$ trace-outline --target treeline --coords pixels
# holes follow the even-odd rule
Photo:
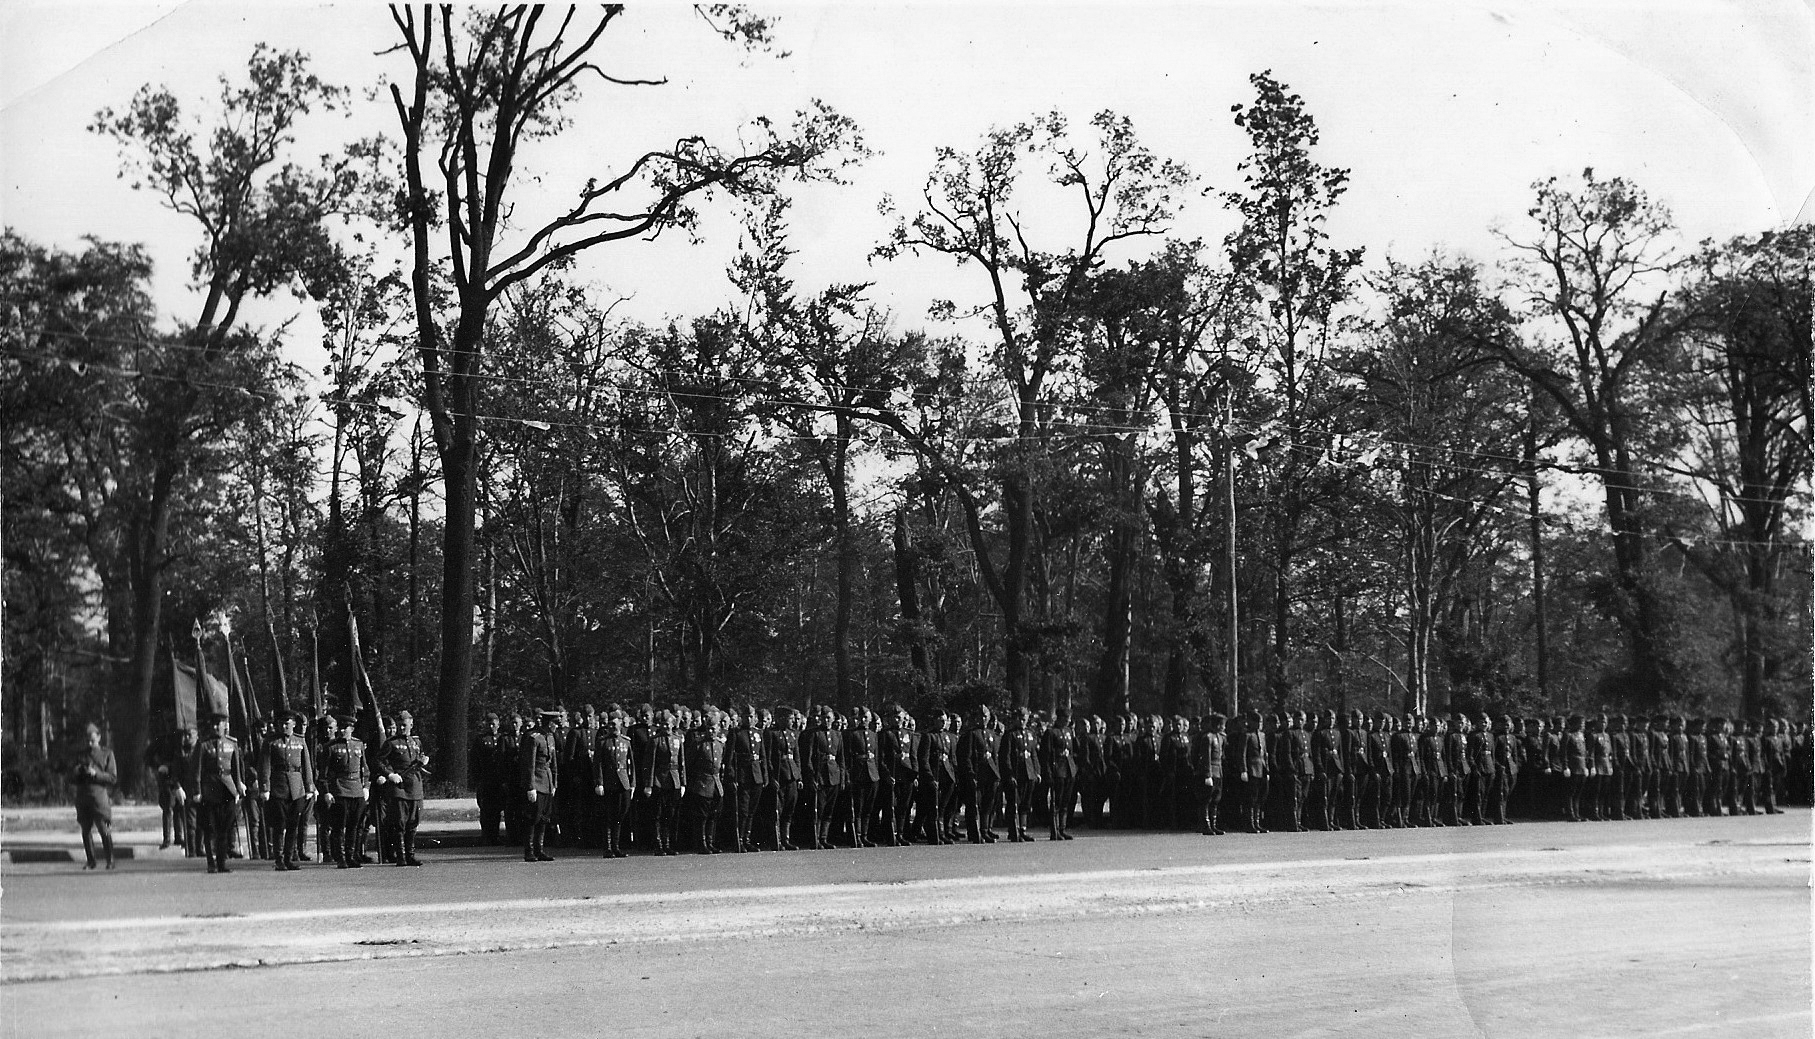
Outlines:
[[[411,709],[437,745],[437,774],[462,784],[468,727],[483,711],[547,702],[972,703],[1199,714],[1241,706],[1556,711],[1573,705],[1752,716],[1805,712],[1810,676],[1810,230],[1799,228],[1681,247],[1663,205],[1629,181],[1592,172],[1533,185],[1530,212],[1505,230],[1505,260],[1376,257],[1328,233],[1350,173],[1324,164],[1306,101],[1263,72],[1232,120],[1249,145],[1232,189],[1204,203],[1193,171],[1146,148],[1126,118],[1041,116],[938,153],[922,193],[851,284],[799,286],[790,275],[790,184],[830,180],[865,153],[857,128],[824,105],[758,129],[734,149],[688,139],[600,174],[544,226],[513,226],[514,161],[565,124],[593,48],[623,12],[553,28],[513,7],[442,30],[438,10],[397,9],[396,131],[321,164],[292,155],[297,122],[355,102],[293,54],[262,49],[199,121],[155,87],[97,118],[141,189],[195,222],[201,307],[192,325],[157,328],[143,250],[97,237],[74,251],[0,238],[0,448],[3,452],[7,767],[23,779],[73,724],[105,717],[126,772],[169,718],[168,659],[202,652],[224,673],[220,618],[264,708],[352,702],[351,622],[381,703]],[[625,319],[571,274],[576,255],[696,227],[701,205],[734,206],[745,226],[720,311],[651,325]],[[240,305],[287,290],[321,313],[330,366],[309,374],[283,360],[285,331],[247,327]],[[950,261],[970,287],[920,321],[873,303],[899,257]],[[1171,234],[1186,203],[1224,206],[1236,229],[1216,243]],[[733,17],[711,27],[742,45],[766,45],[766,24]]]

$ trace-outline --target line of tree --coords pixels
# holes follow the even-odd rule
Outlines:
[[[1072,711],[1198,713],[1242,706],[1803,711],[1810,677],[1810,230],[1802,227],[1682,247],[1663,204],[1626,179],[1589,172],[1539,183],[1498,264],[1446,253],[1374,260],[1330,235],[1350,171],[1325,164],[1307,102],[1264,72],[1231,120],[1248,145],[1236,188],[1213,197],[1235,224],[1222,242],[1183,240],[1173,226],[1198,191],[1192,170],[1147,148],[1125,116],[1043,114],[937,153],[919,199],[902,207],[860,281],[801,287],[792,276],[790,185],[826,181],[866,155],[857,126],[825,106],[756,125],[732,147],[689,136],[598,172],[546,214],[513,174],[533,151],[573,134],[583,92],[659,86],[598,64],[625,14],[396,7],[391,136],[354,142],[323,161],[296,155],[297,126],[348,111],[353,94],[316,78],[305,55],[262,48],[199,116],[154,86],[93,124],[118,142],[133,185],[194,223],[201,309],[192,325],[157,327],[145,251],[98,236],[73,251],[0,236],[0,460],[4,465],[4,703],[9,763],[40,761],[64,725],[104,716],[129,778],[147,741],[167,726],[168,661],[198,619],[226,616],[264,704],[352,703],[353,619],[381,696],[426,720],[443,780],[463,784],[469,726],[485,709],[645,700],[933,704],[984,700]],[[574,274],[578,255],[699,229],[704,206],[741,212],[744,232],[719,310],[654,325],[631,320]],[[970,295],[935,303],[921,325],[878,307],[872,281],[912,257],[951,262]],[[287,291],[320,312],[329,366],[310,374],[283,360],[289,329],[246,326],[242,305]],[[737,8],[712,7],[701,18],[734,46],[769,49],[769,24]]]

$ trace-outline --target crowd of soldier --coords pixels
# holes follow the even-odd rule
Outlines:
[[[1024,841],[1043,823],[1049,840],[1068,840],[1074,819],[1096,828],[1187,829],[1220,836],[1225,818],[1247,831],[1504,824],[1514,817],[1572,821],[1777,812],[1784,802],[1809,803],[1812,765],[1810,728],[1774,718],[1747,722],[1667,716],[1478,717],[1326,711],[1203,717],[1042,715],[1026,710],[931,711],[924,725],[906,710],[661,708],[543,710],[534,717],[487,715],[469,757],[484,840],[523,847],[525,861],[550,861],[550,846],[583,847],[621,858],[634,846],[661,855],[999,840]],[[249,751],[222,732],[224,719],[208,719],[205,739],[186,731],[152,748],[168,845],[175,840],[217,872],[242,855],[271,859],[281,871],[308,860],[306,832],[314,822],[316,855],[345,869],[374,861],[365,851],[375,829],[377,861],[413,867],[427,759],[408,712],[397,713],[374,748],[354,736],[352,716],[323,717],[307,735],[303,716],[286,715]]]

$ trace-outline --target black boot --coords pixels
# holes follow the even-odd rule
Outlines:
[[[414,832],[408,832],[403,839],[403,857],[402,864],[411,867],[420,867],[424,864],[414,855],[415,837]]]

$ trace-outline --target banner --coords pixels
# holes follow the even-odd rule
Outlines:
[[[174,695],[177,728],[197,728],[198,713],[229,714],[229,690],[218,680],[204,672],[201,685],[202,695],[198,696],[196,670],[178,661],[173,652],[172,659]]]

